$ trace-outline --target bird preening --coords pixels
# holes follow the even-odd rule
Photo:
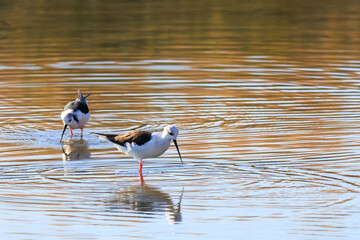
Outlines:
[[[82,91],[78,90],[78,97],[75,101],[71,102],[68,103],[64,108],[61,114],[61,118],[63,122],[64,125],[62,133],[60,140],[61,143],[61,141],[65,132],[66,128],[69,127],[71,135],[73,135],[72,129],[80,129],[81,131],[81,138],[83,135],[83,130],[86,124],[90,118],[90,113],[87,102],[86,98],[90,96],[92,94],[88,94],[84,97],[81,92]]]

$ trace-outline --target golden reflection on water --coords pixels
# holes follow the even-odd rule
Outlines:
[[[208,1],[151,2],[137,1],[93,1],[83,4],[68,1],[56,2],[42,1],[0,2],[0,132],[0,196],[0,224],[12,238],[26,238],[28,234],[38,237],[57,236],[61,239],[83,236],[83,231],[94,234],[94,238],[123,238],[164,236],[226,238],[243,237],[247,239],[259,239],[265,235],[277,239],[290,239],[295,236],[301,239],[356,239],[357,231],[359,180],[359,97],[359,2],[354,0],[337,1],[226,1]],[[168,122],[179,126],[180,133],[178,142],[184,156],[184,165],[179,165],[175,149],[171,147],[162,158],[146,160],[144,168],[145,186],[137,177],[137,163],[89,134],[93,131],[120,132],[136,129],[161,130]],[[93,94],[88,98],[91,116],[82,141],[76,132],[72,139],[66,134],[64,145],[58,142],[62,128],[60,113],[65,104],[74,98],[77,89]],[[24,228],[28,223],[19,219],[31,219],[33,226]],[[167,223],[181,223],[170,230]],[[221,233],[209,228],[214,222]],[[183,200],[179,189],[186,189]],[[170,217],[164,222],[163,213]]]
[[[125,208],[129,208],[144,215],[148,217],[157,213],[166,212],[167,218],[170,224],[179,223],[182,221],[181,208],[181,203],[183,195],[183,190],[179,197],[178,203],[174,203],[170,196],[166,193],[155,187],[150,186],[145,184],[144,180],[139,180],[143,182],[138,186],[129,186],[125,188],[116,190],[115,197],[108,202],[109,210],[113,212],[121,212]]]
[[[74,160],[89,159],[91,155],[89,151],[87,143],[82,139],[70,139],[70,140],[63,142],[62,148],[63,154],[63,160],[65,161],[70,160]]]

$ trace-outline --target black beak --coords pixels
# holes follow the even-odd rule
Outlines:
[[[67,125],[64,125],[63,131],[61,137],[60,142],[61,142],[65,131],[67,127]]]
[[[175,145],[181,161],[183,164],[183,161],[178,147],[177,142],[178,141],[174,140],[173,141]]]
[[[91,95],[91,93],[87,94],[84,98],[85,99]]]

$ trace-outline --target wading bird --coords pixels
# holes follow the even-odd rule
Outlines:
[[[113,134],[91,133],[97,136],[101,139],[106,141],[114,145],[117,149],[125,154],[134,158],[139,161],[139,173],[142,177],[142,169],[143,163],[145,158],[153,158],[157,157],[161,155],[169,148],[171,140],[173,141],[175,145],[181,161],[183,163],[177,143],[176,139],[179,133],[178,129],[173,125],[167,125],[162,132],[154,132],[142,130],[137,130],[122,134]]]
[[[88,94],[84,98],[80,90],[78,90],[78,98],[74,101],[67,104],[61,114],[61,118],[63,122],[64,126],[60,141],[60,143],[62,139],[65,131],[68,126],[72,137],[73,133],[72,129],[80,129],[81,131],[81,138],[83,135],[83,129],[88,121],[90,117],[90,113],[87,102],[86,98],[92,94]]]

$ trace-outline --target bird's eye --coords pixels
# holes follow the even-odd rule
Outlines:
[[[175,135],[171,132],[168,133],[172,136]]]
[[[71,119],[68,121],[71,122],[73,120]]]

